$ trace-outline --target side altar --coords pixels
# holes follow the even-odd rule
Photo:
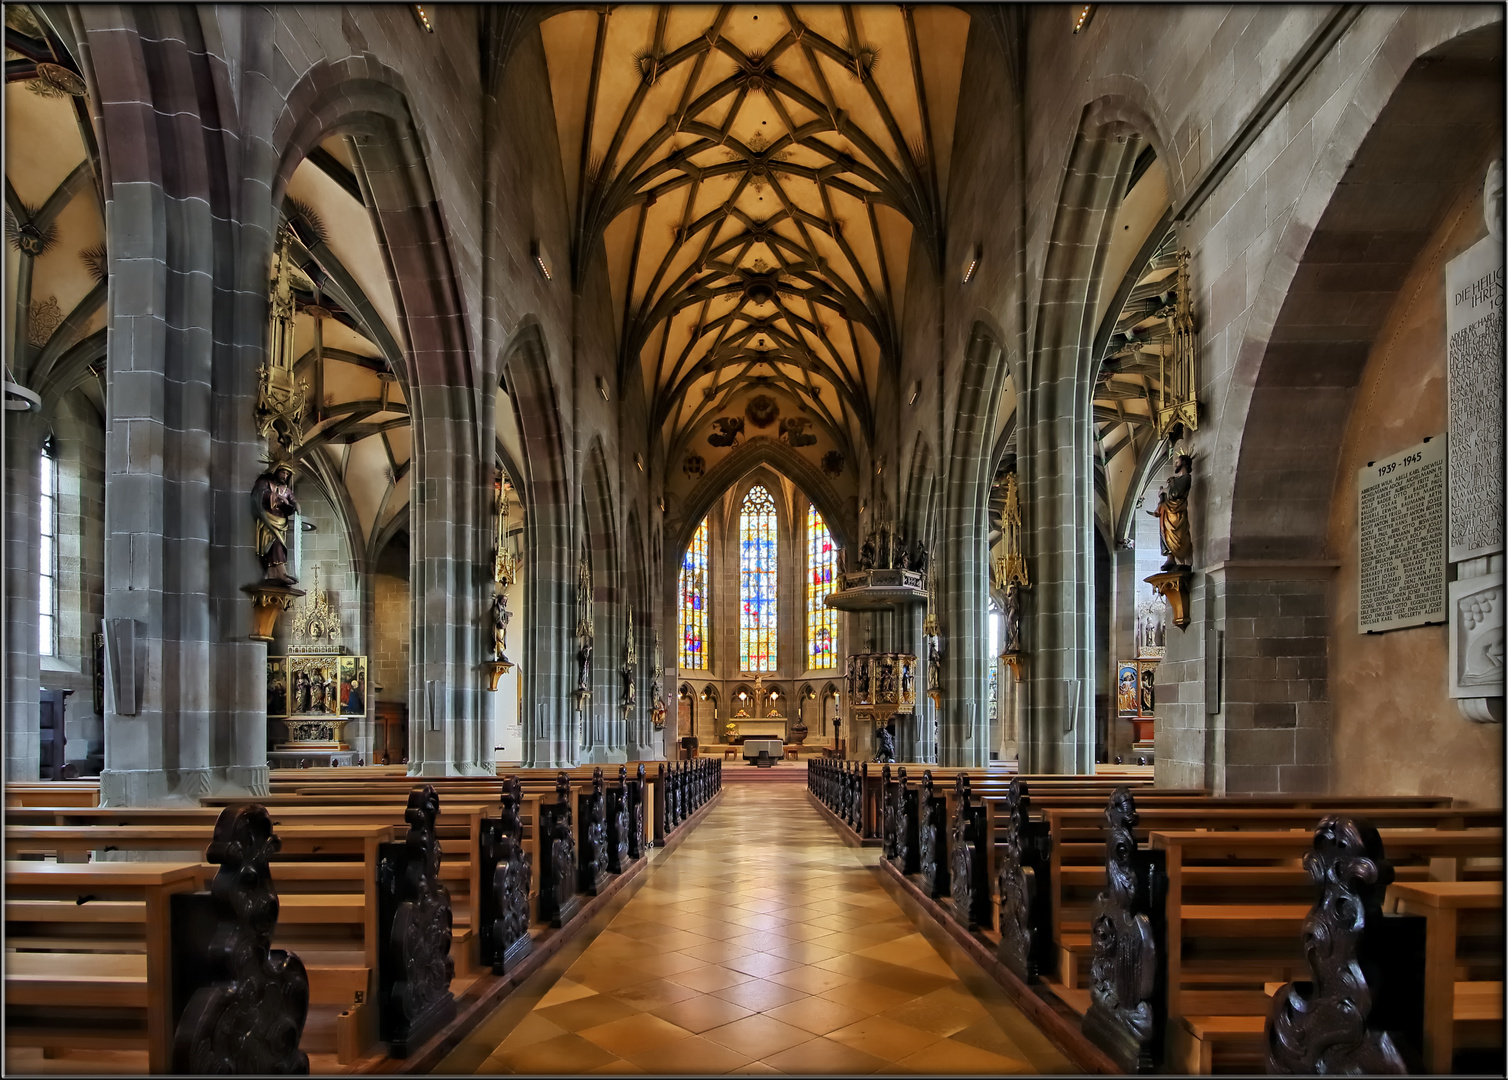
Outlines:
[[[304,765],[355,765],[358,755],[343,738],[347,724],[364,719],[369,715],[368,656],[348,654],[340,642],[340,619],[326,593],[317,588],[317,580],[293,622],[293,639],[285,655],[269,656],[266,661],[268,736],[274,739],[280,726],[284,737],[268,749],[268,763],[271,768],[295,768]]]

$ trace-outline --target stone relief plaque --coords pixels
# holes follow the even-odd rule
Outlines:
[[[1450,697],[1455,698],[1502,697],[1505,689],[1504,662],[1504,575],[1498,573],[1473,577],[1451,583],[1449,587],[1451,616],[1449,644],[1450,660]]]
[[[1358,471],[1359,529],[1358,631],[1364,634],[1446,621],[1446,440],[1443,434],[1386,459],[1374,461]]]
[[[1504,252],[1502,240],[1488,236],[1450,262],[1446,267],[1448,403],[1451,450],[1449,472],[1449,556],[1452,563],[1502,551],[1504,490]]]

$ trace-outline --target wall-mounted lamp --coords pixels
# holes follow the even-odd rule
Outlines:
[[[431,5],[413,4],[412,9],[416,19],[424,30],[428,33],[434,33],[434,15]]]
[[[1076,34],[1086,27],[1093,14],[1094,5],[1087,4],[1077,6],[1074,10],[1074,17],[1072,33]]]
[[[659,508],[662,513],[666,512],[666,501],[663,496],[659,498]]]
[[[606,381],[603,377],[599,376],[596,379],[596,386],[603,399],[605,402],[610,400],[608,388]]]
[[[708,700],[708,695],[705,690],[700,694],[700,699],[704,701]]]
[[[634,460],[639,471],[644,472],[644,465],[642,455],[636,452],[634,455]]]
[[[963,284],[970,283],[978,268],[982,257],[982,249],[980,245],[976,244],[971,251],[964,264],[962,279]]]
[[[881,475],[883,471],[883,467],[884,463],[882,458],[876,464],[876,476]]]
[[[914,405],[919,397],[921,389],[921,382],[918,380],[913,383],[908,399],[907,405]]]
[[[530,254],[538,270],[546,281],[552,280],[552,273],[549,261],[541,242],[537,239],[530,242]]]

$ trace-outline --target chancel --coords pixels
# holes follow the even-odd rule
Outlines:
[[[7,4],[4,451],[5,1065],[8,1074],[286,1073],[1503,1073],[1504,1063],[1504,10],[1502,4],[304,4]]]

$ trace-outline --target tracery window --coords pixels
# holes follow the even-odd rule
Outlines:
[[[705,670],[709,665],[706,647],[708,622],[707,613],[708,541],[709,519],[704,518],[693,536],[684,556],[679,586],[681,599],[681,645],[680,668]]]
[[[41,454],[40,552],[39,623],[39,654],[46,656],[56,655],[57,633],[57,460],[47,448]]]
[[[763,485],[755,485],[748,493],[742,505],[739,520],[740,554],[740,670],[750,672],[775,671],[777,661],[777,557],[776,508],[773,498]]]
[[[815,506],[809,504],[807,525],[808,545],[807,621],[808,669],[828,669],[836,666],[837,610],[825,606],[824,600],[834,587],[835,549],[831,535]]]

